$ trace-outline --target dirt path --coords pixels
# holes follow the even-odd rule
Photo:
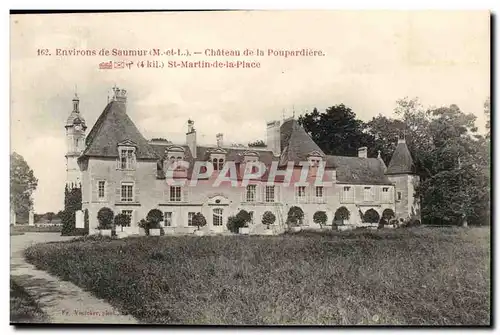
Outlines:
[[[71,239],[71,237],[63,237],[58,233],[27,233],[23,235],[11,236],[11,277],[18,285],[22,286],[31,297],[36,300],[43,311],[49,318],[48,323],[101,323],[113,324],[138,323],[131,315],[123,315],[106,302],[93,296],[70,282],[61,280],[44,271],[38,270],[32,265],[24,261],[23,250],[33,244],[54,241],[61,241]]]

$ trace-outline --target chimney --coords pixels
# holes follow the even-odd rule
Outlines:
[[[367,158],[367,147],[360,147],[358,150],[358,157],[363,158]]]
[[[113,99],[111,100],[115,101],[120,102],[125,104],[127,100],[127,91],[123,89],[121,89],[115,86],[114,88],[113,86]]]
[[[216,134],[217,145],[218,147],[222,147],[223,145],[223,134],[221,133],[217,133],[219,134]]]
[[[188,121],[188,131],[186,134],[186,143],[188,146],[191,152],[192,157],[195,158],[197,157],[197,151],[196,132],[194,127],[194,123],[195,122],[190,119]]]
[[[275,156],[279,156],[281,153],[280,125],[280,121],[276,120],[276,121],[267,122],[267,137],[266,141],[267,145],[267,148],[271,150]]]

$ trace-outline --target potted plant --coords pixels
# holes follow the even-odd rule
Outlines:
[[[207,223],[205,218],[203,214],[199,212],[193,216],[193,224],[198,227],[197,228],[194,232],[195,235],[200,236],[204,235],[204,232],[199,228],[206,226]]]
[[[236,216],[236,220],[238,224],[238,232],[241,234],[249,234],[250,228],[248,227],[248,223],[252,220],[250,213],[249,213],[245,210],[240,210],[240,211]]]
[[[114,215],[113,211],[110,208],[104,207],[98,211],[97,217],[99,224],[97,228],[99,230],[99,234],[103,236],[112,236],[113,221]]]
[[[327,215],[325,211],[316,211],[313,216],[313,220],[315,223],[320,225],[320,229],[324,228],[323,227],[323,225],[325,225],[328,219]]]
[[[127,233],[123,231],[123,227],[129,227],[131,222],[131,218],[127,215],[126,215],[122,213],[115,216],[114,221],[115,227],[121,227],[120,231],[116,233],[118,238],[122,238],[128,236],[128,234]]]
[[[275,232],[274,231],[270,229],[270,225],[273,225],[276,220],[276,216],[270,211],[265,211],[262,218],[262,222],[267,228],[263,233],[266,235],[271,235]]]
[[[160,226],[160,222],[163,221],[163,214],[160,210],[156,209],[153,209],[148,212],[146,219],[148,223],[147,226],[147,231],[146,233],[151,236],[160,236],[161,232]]]
[[[300,231],[301,229],[301,225],[303,221],[304,217],[304,213],[301,208],[296,206],[292,206],[288,211],[287,222],[289,226],[291,231],[296,232]]]

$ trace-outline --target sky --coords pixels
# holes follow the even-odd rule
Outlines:
[[[23,155],[39,181],[34,197],[35,211],[41,213],[62,210],[65,179],[65,122],[72,109],[72,99],[76,91],[80,99],[80,110],[90,129],[104,108],[113,85],[127,90],[127,113],[146,138],[161,137],[184,144],[188,118],[194,119],[200,144],[215,143],[215,133],[224,133],[224,143],[242,143],[265,138],[266,122],[304,113],[316,107],[321,111],[332,105],[343,103],[351,108],[360,119],[367,121],[379,114],[391,116],[397,100],[406,96],[419,97],[424,106],[458,105],[465,113],[476,114],[479,131],[484,131],[483,103],[490,94],[490,19],[487,11],[414,12],[364,11],[242,11],[236,12],[134,13],[23,15],[11,15],[11,92],[10,99],[11,127],[11,150]],[[168,57],[56,56],[56,49],[99,50],[104,49],[130,50],[158,48],[167,50],[171,48],[203,52],[207,49],[244,50],[295,50],[304,48],[323,51],[324,57],[275,57],[265,56],[215,57],[200,55],[189,57]],[[260,62],[260,68],[246,69],[225,69],[137,68],[136,63],[145,60],[207,60],[247,60]],[[131,69],[99,70],[98,63],[111,60],[135,62]],[[51,55],[38,55],[38,49],[48,49]]]

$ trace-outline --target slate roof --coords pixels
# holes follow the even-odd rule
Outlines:
[[[81,156],[86,156],[107,157],[114,158],[118,157],[118,152],[117,147],[119,142],[130,141],[136,145],[136,159],[158,159],[156,152],[149,143],[142,135],[126,113],[126,103],[117,101],[111,101],[105,108],[86,138],[86,148]]]
[[[322,156],[324,156],[324,152],[319,147],[299,124],[295,119],[288,119],[280,126],[280,137],[281,149],[280,166],[285,165],[289,162],[293,162],[296,164],[301,161],[306,161],[310,153],[316,151]]]
[[[388,167],[387,168],[386,174],[412,174],[416,173],[416,167],[413,160],[410,152],[407,146],[405,141],[399,141],[395,150],[392,157]]]
[[[335,168],[336,170],[337,181],[340,183],[353,184],[388,185],[392,184],[384,172],[385,165],[377,158],[366,158],[343,156],[326,155],[326,167]]]

